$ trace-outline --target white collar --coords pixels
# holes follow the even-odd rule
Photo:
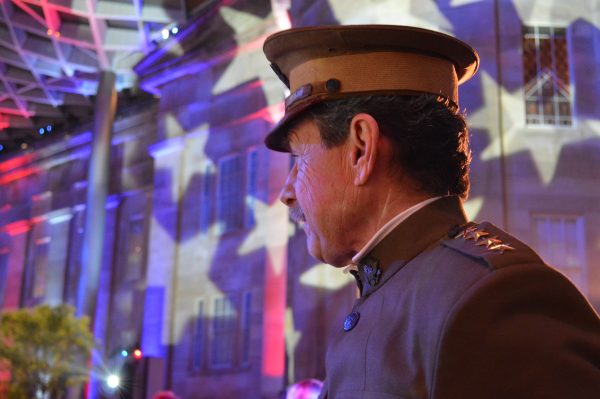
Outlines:
[[[359,261],[387,236],[393,230],[410,216],[422,208],[443,197],[437,196],[420,202],[398,214],[390,220],[382,227],[378,230],[375,234],[357,254],[352,259],[352,265],[357,265]]]

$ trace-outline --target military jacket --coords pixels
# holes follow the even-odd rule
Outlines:
[[[545,264],[534,251],[521,242],[489,223],[467,223],[459,198],[444,197],[414,213],[387,236],[359,263],[357,274],[361,295],[332,339],[326,358],[326,381],[320,398],[337,399],[497,399],[588,399],[600,397],[600,319],[584,297],[562,274]]]

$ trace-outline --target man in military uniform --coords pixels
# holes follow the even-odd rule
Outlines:
[[[437,399],[544,398],[594,398],[600,395],[600,319],[585,299],[565,277],[545,264],[529,247],[491,224],[468,222],[461,205],[468,192],[470,155],[466,123],[458,108],[458,85],[473,76],[480,61],[475,51],[463,42],[443,34],[418,28],[390,26],[350,26],[295,29],[276,33],[266,40],[264,50],[276,73],[290,89],[285,116],[266,138],[266,145],[273,150],[289,152],[296,158],[280,197],[291,210],[292,217],[304,224],[309,251],[315,258],[338,267],[352,264],[361,295],[336,333],[326,357],[326,382],[320,397],[332,399],[433,398]]]

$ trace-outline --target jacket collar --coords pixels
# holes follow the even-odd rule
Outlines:
[[[354,273],[363,297],[367,296],[381,286],[394,274],[408,262],[427,248],[449,234],[455,235],[457,226],[464,225],[467,221],[460,198],[453,196],[447,196],[439,199],[427,205],[410,216],[394,229],[367,254],[358,261],[358,271]]]

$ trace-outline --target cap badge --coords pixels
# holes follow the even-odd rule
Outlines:
[[[298,101],[311,95],[312,93],[312,84],[307,84],[300,87],[296,90],[289,96],[285,100],[285,106],[286,110],[292,107],[294,103]]]

